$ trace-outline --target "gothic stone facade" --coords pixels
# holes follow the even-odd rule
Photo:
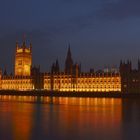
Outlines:
[[[0,89],[3,90],[33,90],[38,89],[50,91],[60,91],[69,92],[73,91],[80,92],[113,92],[134,93],[140,93],[140,63],[138,60],[138,69],[133,71],[130,60],[126,63],[121,61],[120,66],[120,72],[116,73],[110,72],[101,72],[83,73],[81,71],[81,65],[73,62],[71,51],[69,45],[68,52],[66,58],[64,72],[60,72],[58,60],[52,65],[51,72],[49,73],[40,73],[40,68],[32,67],[32,45],[30,44],[28,48],[25,43],[24,41],[23,43],[20,47],[18,43],[16,45],[15,58],[14,71],[14,75],[7,75],[5,71],[4,75],[0,69]]]

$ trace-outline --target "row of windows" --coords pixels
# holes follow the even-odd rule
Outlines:
[[[87,83],[83,84],[85,83],[79,84],[81,83],[76,84],[68,83],[69,84],[66,83],[61,84],[63,83],[55,83],[52,85],[57,86],[66,86],[70,85],[69,86],[73,85],[80,86],[95,87],[98,86],[96,87],[100,86],[104,86],[102,87],[107,86],[121,86],[121,84],[117,83],[116,84],[112,83],[104,84],[105,83],[100,84],[102,83],[90,83],[92,84]],[[46,82],[45,85],[50,85],[50,83],[47,84]]]
[[[16,86],[15,87],[13,86],[2,86],[3,89],[33,89],[33,87],[31,86],[18,86],[20,87]]]
[[[3,81],[3,84],[29,84],[33,81]]]
[[[86,79],[84,80],[79,80],[76,82],[83,83],[89,82],[87,83],[94,82],[119,82],[121,81],[117,79],[113,79],[103,80],[97,80],[99,79],[91,80]]]
[[[77,82],[73,81],[75,82],[62,81],[61,83],[59,82],[55,82],[53,83],[62,84],[60,83],[64,84],[67,83],[65,84],[70,84],[74,83],[79,84],[117,84],[121,82],[115,81],[116,82],[113,81],[109,82],[111,81],[106,82],[98,81],[93,82],[95,81],[91,82],[89,81],[83,81]]]
[[[90,86],[79,86],[76,88],[120,88],[120,86],[92,86],[94,87]]]
[[[81,89],[74,89],[62,88],[64,89],[59,89],[61,91],[85,91],[90,92],[88,91],[94,92],[92,91],[97,92],[98,92],[105,91],[103,92],[116,91],[121,91],[121,89],[83,89],[85,88]],[[57,90],[58,90],[58,89],[54,89]]]
[[[20,79],[27,80],[31,80],[32,79],[31,76],[3,76],[3,80],[22,80]]]
[[[98,79],[94,80],[88,80],[84,79],[86,80],[77,80],[77,83],[95,83],[95,82],[99,83],[100,82],[101,83],[108,82],[117,83],[121,81],[116,79],[114,80],[96,80]],[[71,83],[72,81],[73,80],[54,80],[54,83]],[[45,80],[45,83],[50,83],[50,80]],[[73,82],[74,82],[75,81],[73,81]]]
[[[87,85],[80,85],[78,86],[74,86],[75,88],[119,88],[122,86],[118,85],[93,85],[95,86]],[[68,88],[72,88],[73,86],[72,85],[68,84],[70,85],[64,85],[58,86],[60,85],[54,85],[54,88],[66,88],[64,87]]]
[[[103,83],[84,83],[86,84],[83,83],[81,84],[75,84],[78,86],[113,86],[122,85],[118,83],[114,84],[116,83],[107,83],[109,84]]]
[[[89,84],[79,84],[75,85],[77,84],[71,85],[73,84],[59,84],[61,85],[57,84],[53,84],[54,87],[73,87],[71,86],[80,87],[93,88],[101,88],[99,87],[103,88],[101,87],[105,88],[103,87],[110,87],[108,88],[113,87],[121,87],[121,85],[119,84],[113,85],[115,84],[93,84],[95,85]],[[46,86],[50,86],[48,85],[50,84],[46,85]]]

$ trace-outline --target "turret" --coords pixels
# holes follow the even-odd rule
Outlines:
[[[18,42],[16,42],[16,51],[17,51],[19,47]]]
[[[26,48],[26,44],[24,40],[23,42],[22,47],[24,50]]]
[[[122,62],[122,59],[120,62],[120,69],[119,67],[121,75],[123,73],[128,73],[132,71],[132,65],[131,61],[127,60],[127,63],[124,62],[126,61]]]
[[[32,52],[32,44],[30,43],[29,47],[31,54]]]
[[[79,67],[78,63],[75,63],[74,67],[73,65],[73,73],[77,78],[80,73],[80,65]]]
[[[51,71],[52,75],[54,73],[59,73],[60,72],[59,67],[59,65],[58,58],[55,63],[52,64]]]
[[[7,71],[5,67],[4,74],[2,75],[7,76]]]
[[[140,73],[140,60],[138,58],[138,70]]]

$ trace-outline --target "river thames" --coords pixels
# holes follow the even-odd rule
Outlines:
[[[60,97],[46,97],[24,96],[14,96],[0,95],[0,139],[7,140],[77,140],[75,139],[84,140],[102,140],[106,139],[111,140],[123,140],[140,139],[140,99],[136,99],[106,98],[78,98],[70,97],[72,98]]]

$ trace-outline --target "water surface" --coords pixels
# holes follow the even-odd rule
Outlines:
[[[0,139],[7,140],[77,140],[75,139],[84,140],[102,140],[106,139],[111,140],[123,140],[140,139],[140,100],[138,99],[102,98],[76,98],[54,97],[53,98],[47,97],[43,97],[21,96],[0,96]]]

